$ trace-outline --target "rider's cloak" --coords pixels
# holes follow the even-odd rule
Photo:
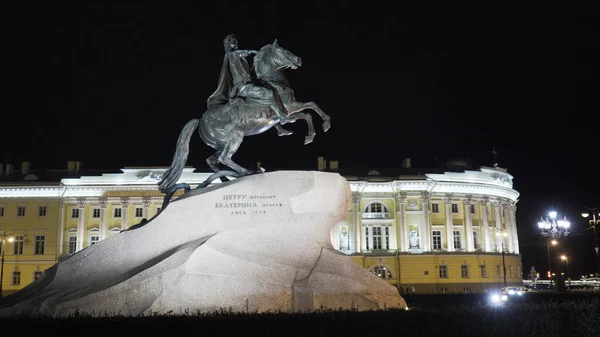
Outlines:
[[[212,106],[226,104],[229,100],[229,93],[232,86],[233,81],[232,76],[230,69],[228,53],[225,53],[219,77],[217,88],[211,96],[207,100],[207,108],[210,108]]]

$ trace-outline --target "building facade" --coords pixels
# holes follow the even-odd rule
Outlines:
[[[336,225],[331,232],[332,245],[357,263],[392,284],[404,289],[414,288],[416,293],[479,292],[503,286],[505,275],[507,284],[522,284],[522,276],[515,214],[519,193],[512,188],[512,176],[499,167],[482,167],[478,170],[400,176],[389,178],[374,174],[364,177],[346,175],[353,195],[346,221]],[[14,238],[13,242],[4,240],[3,295],[22,289],[58,261],[157,214],[163,202],[163,195],[157,190],[157,183],[166,168],[124,168],[121,172],[96,175],[72,175],[55,182],[42,182],[34,176],[27,179],[0,182],[0,238]],[[196,173],[193,168],[186,168],[181,179],[194,186],[205,180],[210,173]]]
[[[23,170],[15,171],[3,169],[4,178],[14,178],[0,180],[0,244],[4,251],[2,266],[1,288],[3,297],[20,289],[39,277],[42,272],[67,257],[87,247],[156,215],[163,203],[163,195],[157,190],[157,183],[161,175],[166,169],[140,168],[125,168],[119,173],[106,173],[99,175],[82,176],[78,169],[70,161],[68,170],[55,174],[53,178],[59,177],[56,182],[40,181],[41,177]],[[192,168],[185,168],[181,178],[193,185],[201,183],[211,174],[207,173],[194,173]]]
[[[337,225],[332,237],[335,247],[350,256],[353,261],[402,289],[414,289],[418,293],[437,293],[482,292],[503,286],[505,276],[507,285],[522,284],[522,265],[519,247],[515,214],[519,193],[512,188],[512,176],[500,167],[482,167],[478,170],[399,177],[395,179],[383,178],[375,175],[361,179],[347,176],[353,195],[346,222]]]

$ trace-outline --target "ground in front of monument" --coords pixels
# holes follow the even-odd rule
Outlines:
[[[85,336],[128,336],[132,333],[142,336],[189,335],[216,336],[435,336],[588,336],[600,336],[600,327],[597,323],[597,318],[600,313],[600,293],[533,293],[522,299],[495,304],[490,301],[490,294],[404,295],[410,310],[389,309],[368,311],[350,310],[320,310],[303,313],[284,313],[272,312],[256,314],[251,312],[235,313],[226,308],[208,314],[166,315],[149,315],[138,317],[128,317],[75,314],[66,318],[38,317],[8,317],[0,319],[0,325],[4,333],[26,331],[32,334],[58,332],[65,334],[85,332]]]

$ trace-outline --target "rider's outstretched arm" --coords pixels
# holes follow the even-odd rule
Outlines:
[[[235,53],[241,57],[246,57],[253,54],[255,54],[258,52],[255,50],[237,50],[233,52]]]

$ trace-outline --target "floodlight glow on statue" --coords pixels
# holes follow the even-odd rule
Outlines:
[[[204,143],[217,150],[205,161],[215,173],[197,188],[205,187],[218,177],[226,180],[225,176],[239,177],[264,171],[249,171],[231,160],[245,137],[260,134],[275,126],[280,136],[289,135],[290,131],[284,129],[280,124],[292,123],[299,119],[306,120],[308,127],[308,134],[305,138],[304,145],[312,142],[316,133],[312,121],[311,115],[299,112],[310,108],[317,112],[324,122],[322,126],[325,133],[330,127],[330,117],[326,114],[313,102],[297,102],[282,70],[289,69],[297,69],[302,63],[300,58],[279,45],[276,40],[271,44],[267,44],[258,51],[246,50],[237,50],[237,42],[231,34],[224,39],[226,53],[221,72],[218,88],[208,100],[208,108],[199,119],[193,119],[186,124],[180,133],[172,163],[158,184],[160,191],[166,194],[163,205],[163,209],[177,190],[182,188],[189,192],[190,186],[185,183],[177,184],[187,160],[189,152],[189,140],[197,128]],[[256,79],[252,78],[245,56],[255,53],[253,65]],[[228,166],[232,170],[219,170],[218,164]]]

